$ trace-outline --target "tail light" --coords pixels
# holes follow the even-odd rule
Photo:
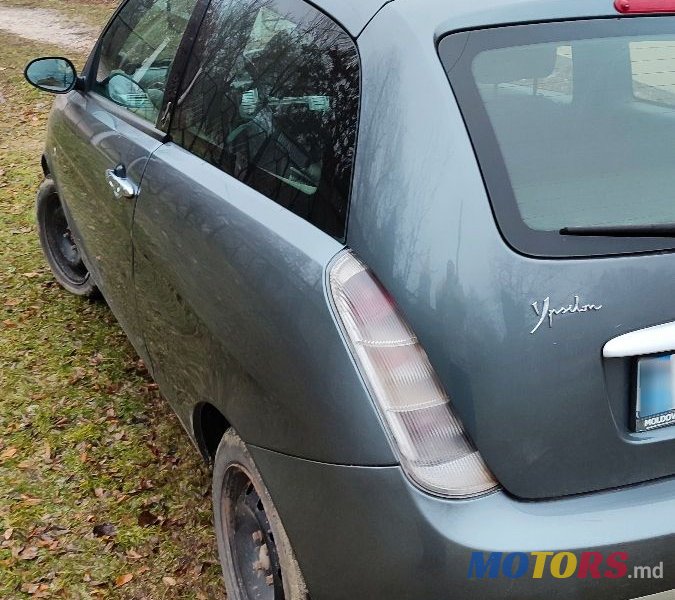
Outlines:
[[[358,364],[384,422],[404,470],[419,486],[439,495],[458,498],[474,496],[496,489],[498,485],[479,454],[467,437],[462,424],[453,412],[448,398],[420,343],[400,314],[392,298],[366,266],[350,252],[345,252],[334,262],[329,275],[330,288],[337,312]]]

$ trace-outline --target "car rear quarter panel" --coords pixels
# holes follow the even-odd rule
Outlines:
[[[189,426],[196,405],[206,402],[215,405],[246,442],[292,455],[333,463],[358,464],[391,464],[395,461],[375,411],[337,327],[326,296],[325,273],[327,265],[343,246],[305,221],[245,185],[170,142],[158,150],[148,163],[136,211],[134,230],[136,286],[146,340],[158,382],[184,422]]]

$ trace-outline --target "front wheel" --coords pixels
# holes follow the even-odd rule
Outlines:
[[[233,430],[228,430],[221,441],[215,459],[213,479],[213,498],[215,526],[219,553],[229,600],[307,600],[308,596],[303,578],[286,533],[267,489],[244,443]]]
[[[57,189],[52,179],[48,178],[40,185],[36,202],[36,216],[40,241],[44,255],[57,282],[68,291],[79,296],[90,297],[96,295],[97,290],[83,261],[79,250],[73,239]]]

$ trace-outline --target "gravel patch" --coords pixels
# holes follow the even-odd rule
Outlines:
[[[88,52],[93,46],[96,40],[96,32],[86,26],[73,22],[54,10],[34,8],[14,8],[0,5],[0,30],[35,41],[52,44],[56,44],[66,50],[72,50],[80,52]]]

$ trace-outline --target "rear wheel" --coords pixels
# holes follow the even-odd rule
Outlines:
[[[97,290],[83,261],[79,250],[73,239],[64,211],[53,180],[48,178],[41,185],[38,192],[36,204],[36,213],[39,236],[43,252],[53,274],[58,283],[64,288],[75,295],[89,297],[95,295]]]
[[[233,430],[228,430],[221,441],[215,459],[213,483],[214,516],[219,553],[229,600],[308,600],[304,581],[286,533],[271,498],[245,445]]]

